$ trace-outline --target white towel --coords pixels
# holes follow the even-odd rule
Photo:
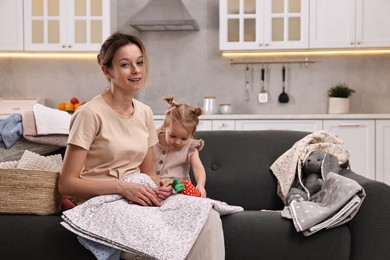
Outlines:
[[[59,134],[69,134],[69,129],[71,116],[65,111],[62,111],[44,106],[40,104],[34,104],[34,114],[36,123],[37,133],[38,135]]]

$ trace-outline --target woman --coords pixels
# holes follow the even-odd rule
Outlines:
[[[172,187],[163,187],[158,178],[153,171],[153,147],[158,141],[152,111],[149,107],[134,98],[135,93],[140,90],[148,75],[148,60],[144,45],[138,37],[119,33],[115,33],[104,42],[98,56],[98,62],[104,74],[110,83],[110,87],[100,95],[78,108],[72,117],[67,148],[60,177],[58,187],[61,194],[77,197],[79,204],[97,195],[114,194],[120,194],[130,201],[145,206],[160,206],[162,201],[172,194]],[[218,213],[212,210],[198,238],[186,259],[224,259],[224,245],[221,221]],[[123,181],[124,177],[137,172],[146,173],[152,178],[159,188],[152,189],[144,185]]]
[[[158,178],[154,175],[152,163],[153,159],[152,147],[158,140],[154,129],[153,114],[149,107],[134,99],[134,95],[141,87],[148,75],[146,52],[142,43],[137,37],[120,34],[114,34],[104,43],[98,56],[98,61],[104,74],[110,83],[110,88],[78,109],[72,117],[67,149],[59,182],[59,191],[64,194],[75,196],[81,202],[97,195],[110,194],[121,194],[129,200],[144,206],[160,206],[160,201],[171,194],[170,188],[159,188],[157,192],[143,185],[121,181],[125,175],[137,172],[147,173],[157,182]]]

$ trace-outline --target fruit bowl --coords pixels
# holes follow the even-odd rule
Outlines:
[[[71,113],[72,113],[81,105],[85,103],[85,102],[80,103],[78,99],[76,97],[72,97],[68,102],[64,102],[58,103],[57,108],[60,110],[65,111]]]

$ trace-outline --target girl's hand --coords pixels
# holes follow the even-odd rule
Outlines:
[[[167,198],[172,195],[173,191],[173,189],[171,185],[167,185],[165,182],[161,181],[160,182],[160,186],[157,190],[156,188],[156,193],[158,197],[161,201],[166,199]]]
[[[146,185],[135,183],[127,182],[123,181],[122,184],[122,190],[121,194],[131,202],[139,204],[143,206],[161,206],[161,199],[157,196],[157,192],[151,188],[147,187]]]
[[[199,185],[197,185],[196,188],[200,191],[201,195],[202,198],[206,198],[207,197],[207,193],[204,187],[205,186]]]

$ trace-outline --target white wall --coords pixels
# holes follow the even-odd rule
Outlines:
[[[345,82],[358,92],[351,96],[351,113],[390,113],[390,55],[374,56],[310,57],[317,62],[307,66],[296,64],[287,65],[286,91],[290,97],[290,102],[286,104],[277,103],[277,99],[282,90],[281,75],[281,64],[267,65],[266,87],[269,92],[269,102],[265,104],[257,104],[257,94],[260,89],[260,65],[251,66],[253,74],[250,87],[250,101],[245,101],[245,86],[244,82],[245,66],[241,65],[230,66],[229,60],[223,59],[219,51],[218,20],[218,0],[183,0],[189,11],[200,24],[200,32],[155,32],[139,33],[147,47],[151,64],[151,84],[139,93],[138,98],[151,106],[156,114],[162,114],[167,106],[161,100],[161,96],[174,95],[176,100],[202,106],[203,96],[217,96],[217,103],[232,103],[234,112],[239,113],[279,113],[283,114],[296,113],[314,113],[319,114],[327,112],[327,89],[332,85],[339,82]],[[15,96],[44,96],[49,106],[56,107],[57,103],[68,100],[71,96],[76,96],[85,101],[100,93],[107,84],[95,60],[36,60],[16,58],[12,59],[0,59],[0,96],[6,97]],[[118,0],[118,21],[119,31],[134,33],[127,21],[146,4],[146,0]]]

